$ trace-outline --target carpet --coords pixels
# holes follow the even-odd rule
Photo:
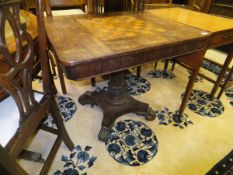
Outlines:
[[[207,173],[205,174],[208,175],[233,175],[233,150],[219,162]]]

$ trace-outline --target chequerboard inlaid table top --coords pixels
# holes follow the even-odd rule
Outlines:
[[[108,73],[124,69],[158,59],[181,55],[188,53],[197,51],[203,48],[203,41],[207,39],[210,33],[186,25],[159,18],[152,14],[146,11],[141,13],[114,13],[102,15],[82,15],[62,16],[46,18],[46,28],[49,39],[53,46],[58,56],[59,61],[62,63],[69,79],[79,79],[101,74]],[[77,68],[81,65],[85,66],[89,71]]]

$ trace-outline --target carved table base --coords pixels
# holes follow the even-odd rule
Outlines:
[[[113,125],[116,119],[122,115],[128,113],[134,113],[138,115],[145,116],[146,120],[154,120],[155,118],[155,113],[149,106],[149,104],[141,102],[135,99],[128,94],[125,87],[124,76],[124,72],[122,71],[120,72],[114,73],[110,75],[110,78],[107,92],[101,91],[103,92],[92,92],[88,91],[79,97],[79,103],[83,105],[89,104],[92,106],[96,105],[102,108],[103,112],[103,117],[102,126],[98,136],[99,141],[106,141],[107,138],[111,128]]]

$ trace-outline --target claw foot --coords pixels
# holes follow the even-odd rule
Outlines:
[[[80,104],[84,105],[88,104],[92,106],[90,107],[94,107],[95,104],[96,106],[96,104],[93,99],[92,92],[90,91],[85,92],[83,95],[80,96],[78,100]]]
[[[98,139],[103,142],[105,142],[108,138],[110,132],[110,128],[106,127],[107,126],[102,126],[98,136]]]
[[[149,121],[150,121],[154,120],[156,116],[156,112],[150,107],[148,107],[148,111],[146,112],[137,112],[136,115],[145,116],[145,119]]]

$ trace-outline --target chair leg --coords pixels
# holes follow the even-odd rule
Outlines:
[[[58,129],[59,133],[59,134],[66,145],[69,149],[71,151],[73,150],[74,146],[74,145],[71,139],[68,134],[61,117],[61,115],[58,108],[57,104],[54,97],[51,97],[51,103],[50,112]]]
[[[232,67],[226,79],[225,80],[224,84],[223,84],[219,93],[217,97],[219,100],[222,95],[225,89],[233,74],[233,67]]]
[[[230,64],[232,60],[233,54],[233,46],[231,46],[230,52],[229,52],[227,57],[225,61],[223,66],[222,66],[220,74],[219,74],[217,79],[212,90],[210,94],[210,99],[213,99],[218,89],[218,87],[219,87],[226,72],[226,71]]]
[[[5,174],[20,175],[27,175],[27,174],[23,169],[11,156],[0,144],[0,172],[1,170],[0,175],[1,173],[1,172]],[[3,171],[5,172],[2,172]]]
[[[194,69],[192,70],[191,71],[191,75],[190,77],[187,85],[186,88],[184,95],[182,99],[181,105],[179,111],[180,115],[183,115],[184,110],[186,106],[187,102],[192,90],[193,86],[195,82],[196,77],[198,73],[198,70]]]
[[[93,78],[91,78],[91,86],[94,87],[96,86],[96,82],[95,77]]]
[[[137,69],[137,78],[139,78],[141,74],[141,66],[138,66]]]
[[[59,77],[61,87],[62,91],[63,94],[67,94],[67,91],[64,78],[63,72],[61,67],[59,63],[57,62],[58,75]]]

